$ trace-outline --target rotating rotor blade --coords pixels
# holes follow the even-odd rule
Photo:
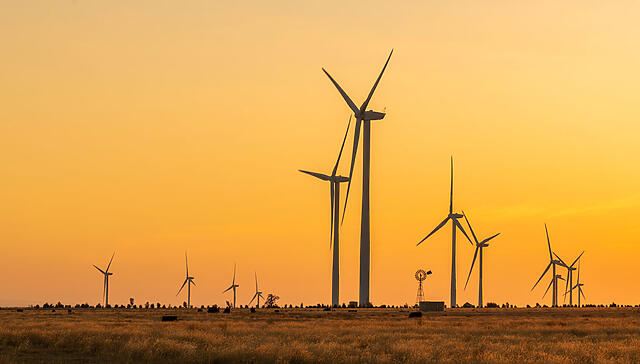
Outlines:
[[[551,252],[550,241],[548,231],[546,223],[545,224],[545,228],[546,236],[548,244],[548,248],[550,257],[550,260],[553,260],[552,251]]]
[[[352,179],[356,158],[362,120],[358,117],[356,120],[356,125],[355,125],[353,145],[351,164],[350,165],[349,180],[347,186],[347,191],[345,197],[342,219],[341,220],[341,224],[343,223],[345,218],[347,205]]]
[[[474,239],[476,245],[477,244],[479,243],[477,238],[470,224],[464,211],[462,211],[462,213],[467,224]]]
[[[256,292],[253,297],[249,303],[249,306],[251,304],[258,295]]]
[[[257,277],[257,273],[255,273],[255,279],[256,293],[258,290],[258,286]]]
[[[473,269],[473,267],[477,257],[478,251],[482,247],[477,246],[476,247],[472,263],[468,276],[468,277],[465,284],[465,290],[467,285],[471,274]]]
[[[182,285],[178,292],[177,291],[176,297],[179,294],[184,287],[188,281],[188,279],[185,279],[185,280]]]
[[[189,280],[191,284],[192,283],[195,287],[196,285],[196,284],[194,280],[195,279],[191,279]]]
[[[553,283],[553,279],[552,279],[549,285],[545,291],[543,296],[541,297],[544,298],[551,287]]]
[[[481,243],[486,243],[496,237],[500,235],[500,233],[498,233],[488,238],[483,240]]]
[[[471,244],[473,245],[473,243],[458,220],[458,219],[454,217],[452,220],[457,227],[459,229],[460,229],[463,234],[467,239],[470,243]]]
[[[577,275],[577,282],[579,285],[580,279],[579,281],[580,273],[580,263],[579,263]]]
[[[231,289],[234,288],[234,285],[231,286],[222,292],[223,293],[225,293]]]
[[[450,175],[451,173],[450,184],[450,200],[449,213],[452,214],[453,212],[453,180],[454,176],[453,171],[453,158],[451,155],[451,168]]]
[[[544,276],[547,272],[551,266],[552,264],[553,263],[549,263],[545,270],[544,270],[542,274],[538,280],[534,285],[531,290],[533,290]]]
[[[106,275],[105,271],[101,270],[100,268],[95,265],[92,265],[103,274]]]
[[[109,262],[105,272],[108,272],[111,264],[113,260],[115,253],[115,251],[112,255],[112,256]]]
[[[567,275],[567,279],[565,281],[565,294],[566,294],[569,287],[570,287],[569,284],[569,280]]]
[[[331,176],[335,178],[341,157],[345,144],[348,134],[352,117],[351,115],[350,115],[347,128],[341,146],[338,157],[334,166]]]
[[[569,268],[568,264],[567,266],[566,263],[555,253],[552,254],[556,256],[555,257],[559,260],[561,264],[560,265],[566,268]]]
[[[315,172],[312,172],[304,170],[298,170],[301,172],[315,177],[325,181],[329,181],[331,178],[331,177],[324,174],[319,173]]]
[[[187,254],[185,251],[185,259],[186,273],[187,278],[189,276],[188,269],[188,265]]]
[[[365,100],[360,108],[360,113],[364,113],[365,112],[367,107],[382,76],[386,68],[393,53],[393,49],[389,55],[387,60],[384,65],[382,70],[375,82],[366,100]]]
[[[573,267],[580,258],[584,253],[584,250],[574,261],[570,266],[571,267]]]
[[[232,285],[235,285],[236,269],[236,265],[234,262],[234,272],[233,276]]]
[[[586,298],[583,292],[581,286],[579,289],[579,295],[580,293],[585,300]]]
[[[359,115],[359,110],[357,107],[346,93],[341,87],[333,78],[323,67],[322,69],[323,71],[328,77],[337,89],[342,96],[343,98],[355,115]]]
[[[417,244],[418,245],[419,245],[425,240],[435,233],[436,232],[446,224],[450,218],[448,215],[438,226]]]

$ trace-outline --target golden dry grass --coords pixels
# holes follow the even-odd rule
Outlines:
[[[379,363],[411,362],[486,363],[587,363],[640,362],[640,310],[627,308],[601,308],[577,309],[559,308],[555,309],[460,309],[428,314],[418,319],[408,319],[408,310],[390,309],[362,309],[355,313],[344,310],[324,311],[289,309],[276,313],[270,310],[260,310],[254,315],[243,309],[228,314],[178,310],[75,310],[70,315],[66,310],[0,311],[0,362],[79,362],[169,362],[174,363],[255,362],[302,363],[311,362],[344,363],[362,362]],[[179,314],[179,322],[160,322],[163,313]]]

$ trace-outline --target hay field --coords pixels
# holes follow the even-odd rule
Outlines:
[[[0,362],[93,363],[115,362],[218,363],[232,362],[289,363],[323,362],[328,363],[362,362],[377,363],[411,362],[488,363],[554,363],[577,363],[640,362],[640,310],[632,308],[559,308],[551,309],[459,309],[427,314],[420,318],[408,318],[408,309],[359,309],[356,313],[341,309],[326,312],[312,309],[259,310],[253,314],[246,310],[236,310],[230,314],[198,312],[194,310],[167,310],[85,309],[68,311],[34,310],[0,310]],[[179,315],[178,322],[161,322],[161,316],[166,313]]]

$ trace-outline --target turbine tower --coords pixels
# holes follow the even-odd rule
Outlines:
[[[109,280],[109,276],[113,275],[113,273],[109,272],[109,269],[115,254],[115,252],[114,252],[109,262],[107,267],[104,271],[95,265],[93,265],[96,269],[102,273],[104,277],[103,280],[103,293],[104,307],[106,308],[108,306],[108,302]]]
[[[179,294],[186,284],[188,289],[187,290],[187,308],[191,308],[190,301],[190,287],[192,283],[195,287],[194,277],[189,276],[188,267],[187,255],[185,251],[186,276],[185,280],[176,295],[180,295]]]
[[[249,303],[249,306],[257,297],[257,303],[256,308],[259,308],[260,306],[260,298],[264,298],[261,291],[259,291],[258,286],[257,277],[257,273],[255,273],[256,292],[255,293],[253,297]]]
[[[451,298],[450,303],[452,308],[456,308],[456,231],[457,229],[461,230],[464,235],[471,244],[474,245],[458,220],[464,216],[463,214],[454,213],[453,208],[453,157],[451,157],[451,180],[449,213],[445,219],[431,232],[416,245],[419,245],[445,225],[450,219],[452,223],[452,253],[451,276]]]
[[[464,218],[469,228],[475,243],[476,247],[472,263],[467,280],[465,284],[465,290],[467,285],[477,257],[479,252],[479,280],[478,307],[481,308],[483,307],[483,248],[488,247],[488,242],[499,235],[500,235],[500,232],[490,237],[485,239],[481,242],[479,242],[467,218],[466,213],[463,212]]]
[[[356,119],[351,163],[344,209],[346,212],[346,207],[348,199],[358,145],[361,127],[363,127],[363,185],[361,219],[360,248],[359,304],[362,308],[370,305],[370,207],[369,202],[370,196],[369,192],[370,178],[370,150],[371,130],[370,121],[375,120],[380,120],[385,117],[385,113],[366,109],[383,74],[390,60],[393,51],[392,49],[381,72],[375,82],[367,98],[359,108],[355,104],[347,94],[341,87],[323,67],[323,70],[337,89],[349,107],[353,112]],[[344,221],[344,210],[342,219]]]
[[[568,291],[569,295],[569,306],[573,306],[572,296],[573,296],[572,292],[568,290],[573,286],[572,273],[572,272],[576,270],[575,265],[579,260],[580,258],[584,253],[584,250],[574,261],[571,265],[567,266],[565,262],[555,253],[554,254],[555,257],[560,260],[567,269],[567,278],[565,286],[565,292],[564,297],[566,300],[566,294]]]
[[[321,180],[330,182],[331,200],[331,220],[330,243],[330,250],[333,246],[332,284],[332,291],[331,302],[334,307],[340,305],[339,298],[339,221],[340,183],[349,181],[349,178],[338,175],[336,175],[341,156],[349,130],[351,120],[350,116],[346,132],[340,149],[339,154],[330,176],[319,173],[302,170],[299,171],[315,177]]]
[[[556,265],[563,267],[567,267],[564,263],[559,260],[553,258],[553,253],[551,249],[549,236],[548,231],[546,224],[545,225],[545,229],[548,246],[550,262],[549,263],[538,280],[534,285],[531,290],[533,290],[551,267],[552,267],[552,279],[551,283],[553,286],[552,303],[552,307],[557,307],[557,284]]]
[[[558,275],[555,275],[555,280],[553,276],[552,279],[550,283],[542,297],[543,298],[545,297],[550,287],[551,288],[553,285],[553,289],[552,296],[556,297],[556,301],[557,299],[557,290],[558,286],[557,284],[557,280],[564,280],[564,279],[560,274],[556,274]]]
[[[579,282],[581,281],[579,280],[580,272],[580,263],[578,263],[578,270],[577,281],[576,285],[571,288],[569,292],[570,292],[577,288],[578,290],[578,307],[581,307],[581,296],[586,299],[586,298],[584,295],[582,288],[583,284]],[[565,297],[567,293],[565,291]]]
[[[231,286],[222,292],[223,293],[225,293],[230,290],[233,289],[233,308],[237,307],[236,306],[236,288],[240,286],[236,284],[235,283],[236,270],[236,266],[234,263],[234,270],[232,284]]]

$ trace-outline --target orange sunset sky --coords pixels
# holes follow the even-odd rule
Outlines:
[[[110,303],[143,302],[181,303],[187,297],[175,295],[184,278],[184,254],[187,250],[197,286],[192,289],[192,304],[224,304],[235,261],[238,265],[239,304],[247,304],[253,294],[253,274],[257,271],[262,291],[279,295],[282,303],[330,303],[329,186],[296,171],[300,168],[330,173],[350,112],[320,68],[325,66],[358,104],[362,103],[392,47],[395,51],[370,107],[388,113],[384,120],[372,123],[372,222],[371,299],[375,305],[415,303],[417,283],[412,274],[420,267],[434,271],[425,283],[425,297],[449,302],[450,226],[416,248],[416,244],[447,215],[450,155],[455,156],[455,210],[465,210],[480,237],[502,232],[485,252],[485,302],[550,305],[551,295],[541,299],[547,280],[533,292],[529,291],[548,262],[543,223],[548,223],[553,248],[566,262],[584,250],[581,277],[588,303],[640,303],[639,185],[640,55],[639,3],[631,1],[414,1],[410,2],[278,1],[3,1],[0,11],[0,306],[53,302],[97,304],[102,298],[102,277],[91,265],[104,266],[115,250],[110,287]],[[361,170],[359,154],[347,215],[341,231],[341,301],[357,300]],[[458,240],[458,304],[477,301],[477,272],[463,291],[474,250],[468,243]],[[339,171],[349,173],[346,155]]]

